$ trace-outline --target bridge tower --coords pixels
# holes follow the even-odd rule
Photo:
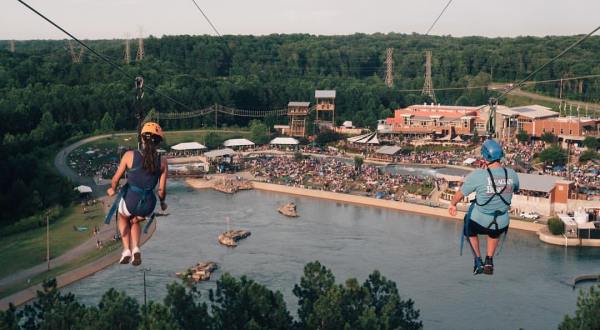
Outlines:
[[[15,53],[15,40],[10,40],[9,43],[9,50],[11,53]]]
[[[307,118],[309,111],[310,102],[292,102],[294,101],[288,103],[288,112],[290,131],[290,135],[294,137],[304,137],[306,133],[306,124]]]
[[[316,116],[316,122],[319,126],[321,128],[325,127],[332,130],[335,126],[335,106],[336,90],[316,90],[315,92],[316,106],[315,104]]]
[[[138,47],[136,55],[136,62],[139,61],[143,60],[144,56],[145,56],[144,45],[143,31],[141,27],[140,27],[139,31],[140,35],[138,39]]]
[[[69,53],[70,53],[72,60],[73,63],[81,63],[82,56],[85,48],[81,47],[79,51],[80,52],[76,52],[75,47],[72,41],[73,40],[68,40]]]
[[[130,42],[130,38],[129,34],[127,34],[125,35],[124,44],[125,47],[124,52],[124,63],[126,64],[130,64],[130,55],[131,51]]]

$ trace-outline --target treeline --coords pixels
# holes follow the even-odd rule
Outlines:
[[[490,82],[510,82],[523,77],[575,41],[578,37],[461,38],[396,34],[334,36],[293,35],[245,36],[171,36],[145,39],[145,59],[123,65],[123,40],[87,40],[91,46],[123,66],[130,76],[143,75],[147,84],[190,107],[185,108],[149,91],[145,95],[143,108],[164,112],[188,111],[217,103],[244,109],[272,109],[284,107],[289,101],[313,101],[314,89],[337,89],[336,116],[337,121],[352,120],[356,125],[374,127],[377,119],[391,116],[393,109],[411,104],[432,101],[418,92],[399,92],[400,88],[420,90],[423,84],[424,50],[433,51],[433,87],[458,87],[486,85]],[[62,202],[63,180],[52,176],[50,163],[40,163],[55,146],[69,137],[110,130],[130,130],[135,128],[133,81],[85,51],[81,63],[72,63],[66,41],[18,41],[15,53],[0,49],[0,154],[0,225],[31,214],[40,209]],[[600,51],[600,37],[592,37],[533,78],[539,80],[600,73],[600,65],[596,56]],[[436,91],[438,103],[466,105],[483,104],[494,93],[483,89]],[[599,79],[568,82],[563,85],[563,96],[593,101],[600,98]],[[166,129],[180,129],[215,125],[215,117],[211,115],[185,120],[160,122]],[[394,88],[384,85],[385,49],[394,48]],[[247,126],[250,119],[218,115],[218,126]],[[558,95],[559,83],[537,85],[532,88],[550,95]],[[267,126],[286,122],[287,118],[265,118]]]
[[[317,262],[306,264],[300,283],[294,286],[294,294],[298,300],[298,319],[294,319],[280,292],[274,292],[244,276],[237,279],[225,273],[216,283],[216,288],[209,291],[208,299],[202,299],[195,286],[190,289],[176,282],[167,286],[168,292],[163,302],[151,301],[145,306],[122,292],[110,289],[104,294],[97,306],[86,306],[78,302],[74,294],[62,294],[56,290],[56,280],[45,282],[43,292],[38,292],[38,300],[18,311],[12,307],[4,312],[0,311],[0,329],[7,329],[211,329],[297,329],[422,329],[422,323],[411,299],[401,299],[395,283],[375,270],[361,286],[356,279],[349,279],[343,284],[336,284],[332,272]]]

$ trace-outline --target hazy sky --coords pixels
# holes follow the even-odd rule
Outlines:
[[[448,0],[373,0],[369,1],[343,0],[196,0],[222,34],[248,34],[261,35],[275,33],[341,34],[386,32],[411,33],[424,33],[445,5]],[[600,0],[454,0],[430,34],[459,36],[472,35],[495,36],[586,34],[600,23]],[[91,39],[108,38],[121,38],[127,34],[139,36],[139,26],[143,27],[144,35],[214,34],[210,27],[190,0],[24,0],[78,37]],[[62,39],[67,37],[15,0],[2,0],[0,6],[0,39]]]

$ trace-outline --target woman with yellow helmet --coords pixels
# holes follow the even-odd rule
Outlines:
[[[164,201],[166,196],[167,166],[166,159],[159,157],[157,149],[164,137],[162,129],[157,123],[148,122],[143,125],[141,132],[141,150],[131,150],[125,153],[113,178],[111,186],[107,191],[109,196],[115,195],[117,186],[123,174],[127,171],[127,183],[122,189],[122,197],[118,202],[118,225],[123,244],[123,250],[120,263],[125,264],[131,263],[135,266],[141,264],[141,253],[139,246],[141,228],[139,222],[143,221],[154,212],[157,202],[154,190],[158,183],[158,196],[163,212],[167,207]]]

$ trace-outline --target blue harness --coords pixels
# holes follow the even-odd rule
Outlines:
[[[131,209],[132,214],[139,210],[144,206],[146,202],[148,197],[154,194],[154,188],[148,189],[144,189],[134,185],[127,183],[121,188],[114,201],[110,209],[105,218],[104,223],[109,225],[113,216],[116,212],[119,204],[121,200],[125,198],[129,189],[130,189],[141,196],[133,211]],[[156,217],[155,212],[153,212],[147,222],[144,226],[143,231],[146,235],[150,226]],[[129,170],[129,172],[138,170],[141,167],[137,167]]]
[[[475,205],[482,206],[489,204],[494,197],[498,196],[505,205],[510,206],[510,203],[506,201],[501,194],[506,190],[508,179],[508,174],[506,168],[503,168],[505,176],[505,186],[499,191],[498,191],[495,183],[494,178],[489,168],[487,169],[494,192],[494,193],[488,200],[483,203],[479,203],[476,198],[472,200],[468,210],[465,215],[464,218],[463,230],[461,234],[460,245],[460,255],[462,256],[463,249],[464,245],[465,236],[469,236],[469,224],[471,220],[471,215]],[[497,221],[497,217],[504,215],[506,211],[502,212],[495,210],[493,216],[493,220],[487,228],[490,229],[494,225],[496,230],[500,230]],[[496,251],[496,256],[500,254],[508,233],[508,227],[504,234],[500,246],[497,252]],[[468,240],[469,246],[474,257],[477,256],[475,251],[469,239]]]

